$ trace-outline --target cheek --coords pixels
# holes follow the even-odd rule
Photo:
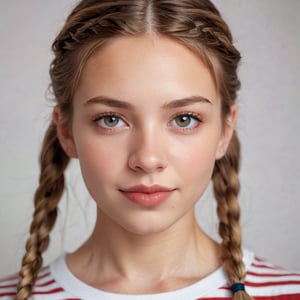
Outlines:
[[[92,181],[97,179],[99,181],[105,177],[109,177],[112,173],[116,172],[118,168],[121,164],[120,159],[120,147],[116,147],[116,145],[112,145],[104,141],[96,140],[95,142],[95,138],[90,139],[81,137],[76,145],[77,149],[78,156],[84,178],[87,182],[87,180]]]
[[[197,180],[202,179],[205,177],[210,179],[216,159],[216,155],[218,144],[219,139],[212,134],[212,135],[205,138],[203,136],[196,139],[186,140],[185,143],[173,147],[172,155],[174,163],[179,170],[176,171],[183,173],[190,180]]]
[[[185,157],[186,161],[190,161],[192,164],[192,161],[215,160],[216,153],[218,148],[218,146],[220,139],[220,134],[217,132],[212,132],[204,135],[192,136],[170,142],[171,147],[170,148],[171,152],[174,157]]]
[[[206,176],[210,178],[215,162],[215,148],[208,147],[204,145],[205,146],[201,147],[195,149],[189,153],[187,155],[188,159],[187,161],[186,168],[191,171],[190,172],[191,177],[195,176],[196,177],[200,176],[201,177]]]

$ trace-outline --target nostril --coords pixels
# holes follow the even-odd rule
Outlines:
[[[131,154],[128,161],[129,168],[137,172],[141,172],[150,173],[164,170],[166,166],[166,161],[163,157],[163,156],[151,154],[148,153],[148,154],[140,152],[136,152],[132,154]]]

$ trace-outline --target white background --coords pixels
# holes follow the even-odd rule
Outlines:
[[[300,123],[300,81],[300,23],[299,19],[300,1],[294,0],[214,0],[231,27],[237,47],[241,50],[243,58],[240,70],[242,88],[239,97],[240,112],[238,126],[243,148],[241,177],[242,189],[240,200],[242,208],[242,224],[244,232],[244,246],[254,251],[259,255],[285,267],[300,270],[300,216],[300,143],[299,139]],[[75,0],[53,0],[49,1],[33,0],[0,0],[0,182],[0,276],[17,271],[23,254],[32,212],[32,198],[38,179],[38,155],[44,131],[48,123],[52,105],[46,90],[49,82],[48,71],[51,56],[50,46]],[[94,219],[94,207],[82,185],[78,168],[75,163],[68,174],[68,197],[64,198],[60,206],[60,217],[52,236],[51,245],[45,256],[46,263],[53,259],[63,251],[70,251],[80,244],[90,232]],[[199,221],[212,236],[216,237],[215,204],[209,191],[197,206]]]

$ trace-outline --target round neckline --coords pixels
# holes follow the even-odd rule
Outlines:
[[[97,300],[95,299],[108,300],[171,300],[194,299],[198,299],[204,297],[213,291],[227,285],[227,280],[223,265],[204,278],[190,285],[176,290],[152,294],[120,294],[97,289],[83,282],[73,275],[67,265],[66,260],[67,253],[64,253],[50,265],[50,270],[54,278],[57,282],[65,291],[78,298],[82,299]],[[247,270],[254,256],[250,251],[244,251],[244,260]]]

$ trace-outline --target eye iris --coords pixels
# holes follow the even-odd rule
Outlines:
[[[191,117],[187,115],[182,115],[177,117],[176,117],[175,121],[178,126],[181,127],[185,127],[189,125],[190,125],[191,121]]]
[[[119,122],[119,118],[115,116],[106,116],[103,121],[105,125],[109,127],[113,127],[117,125]]]

